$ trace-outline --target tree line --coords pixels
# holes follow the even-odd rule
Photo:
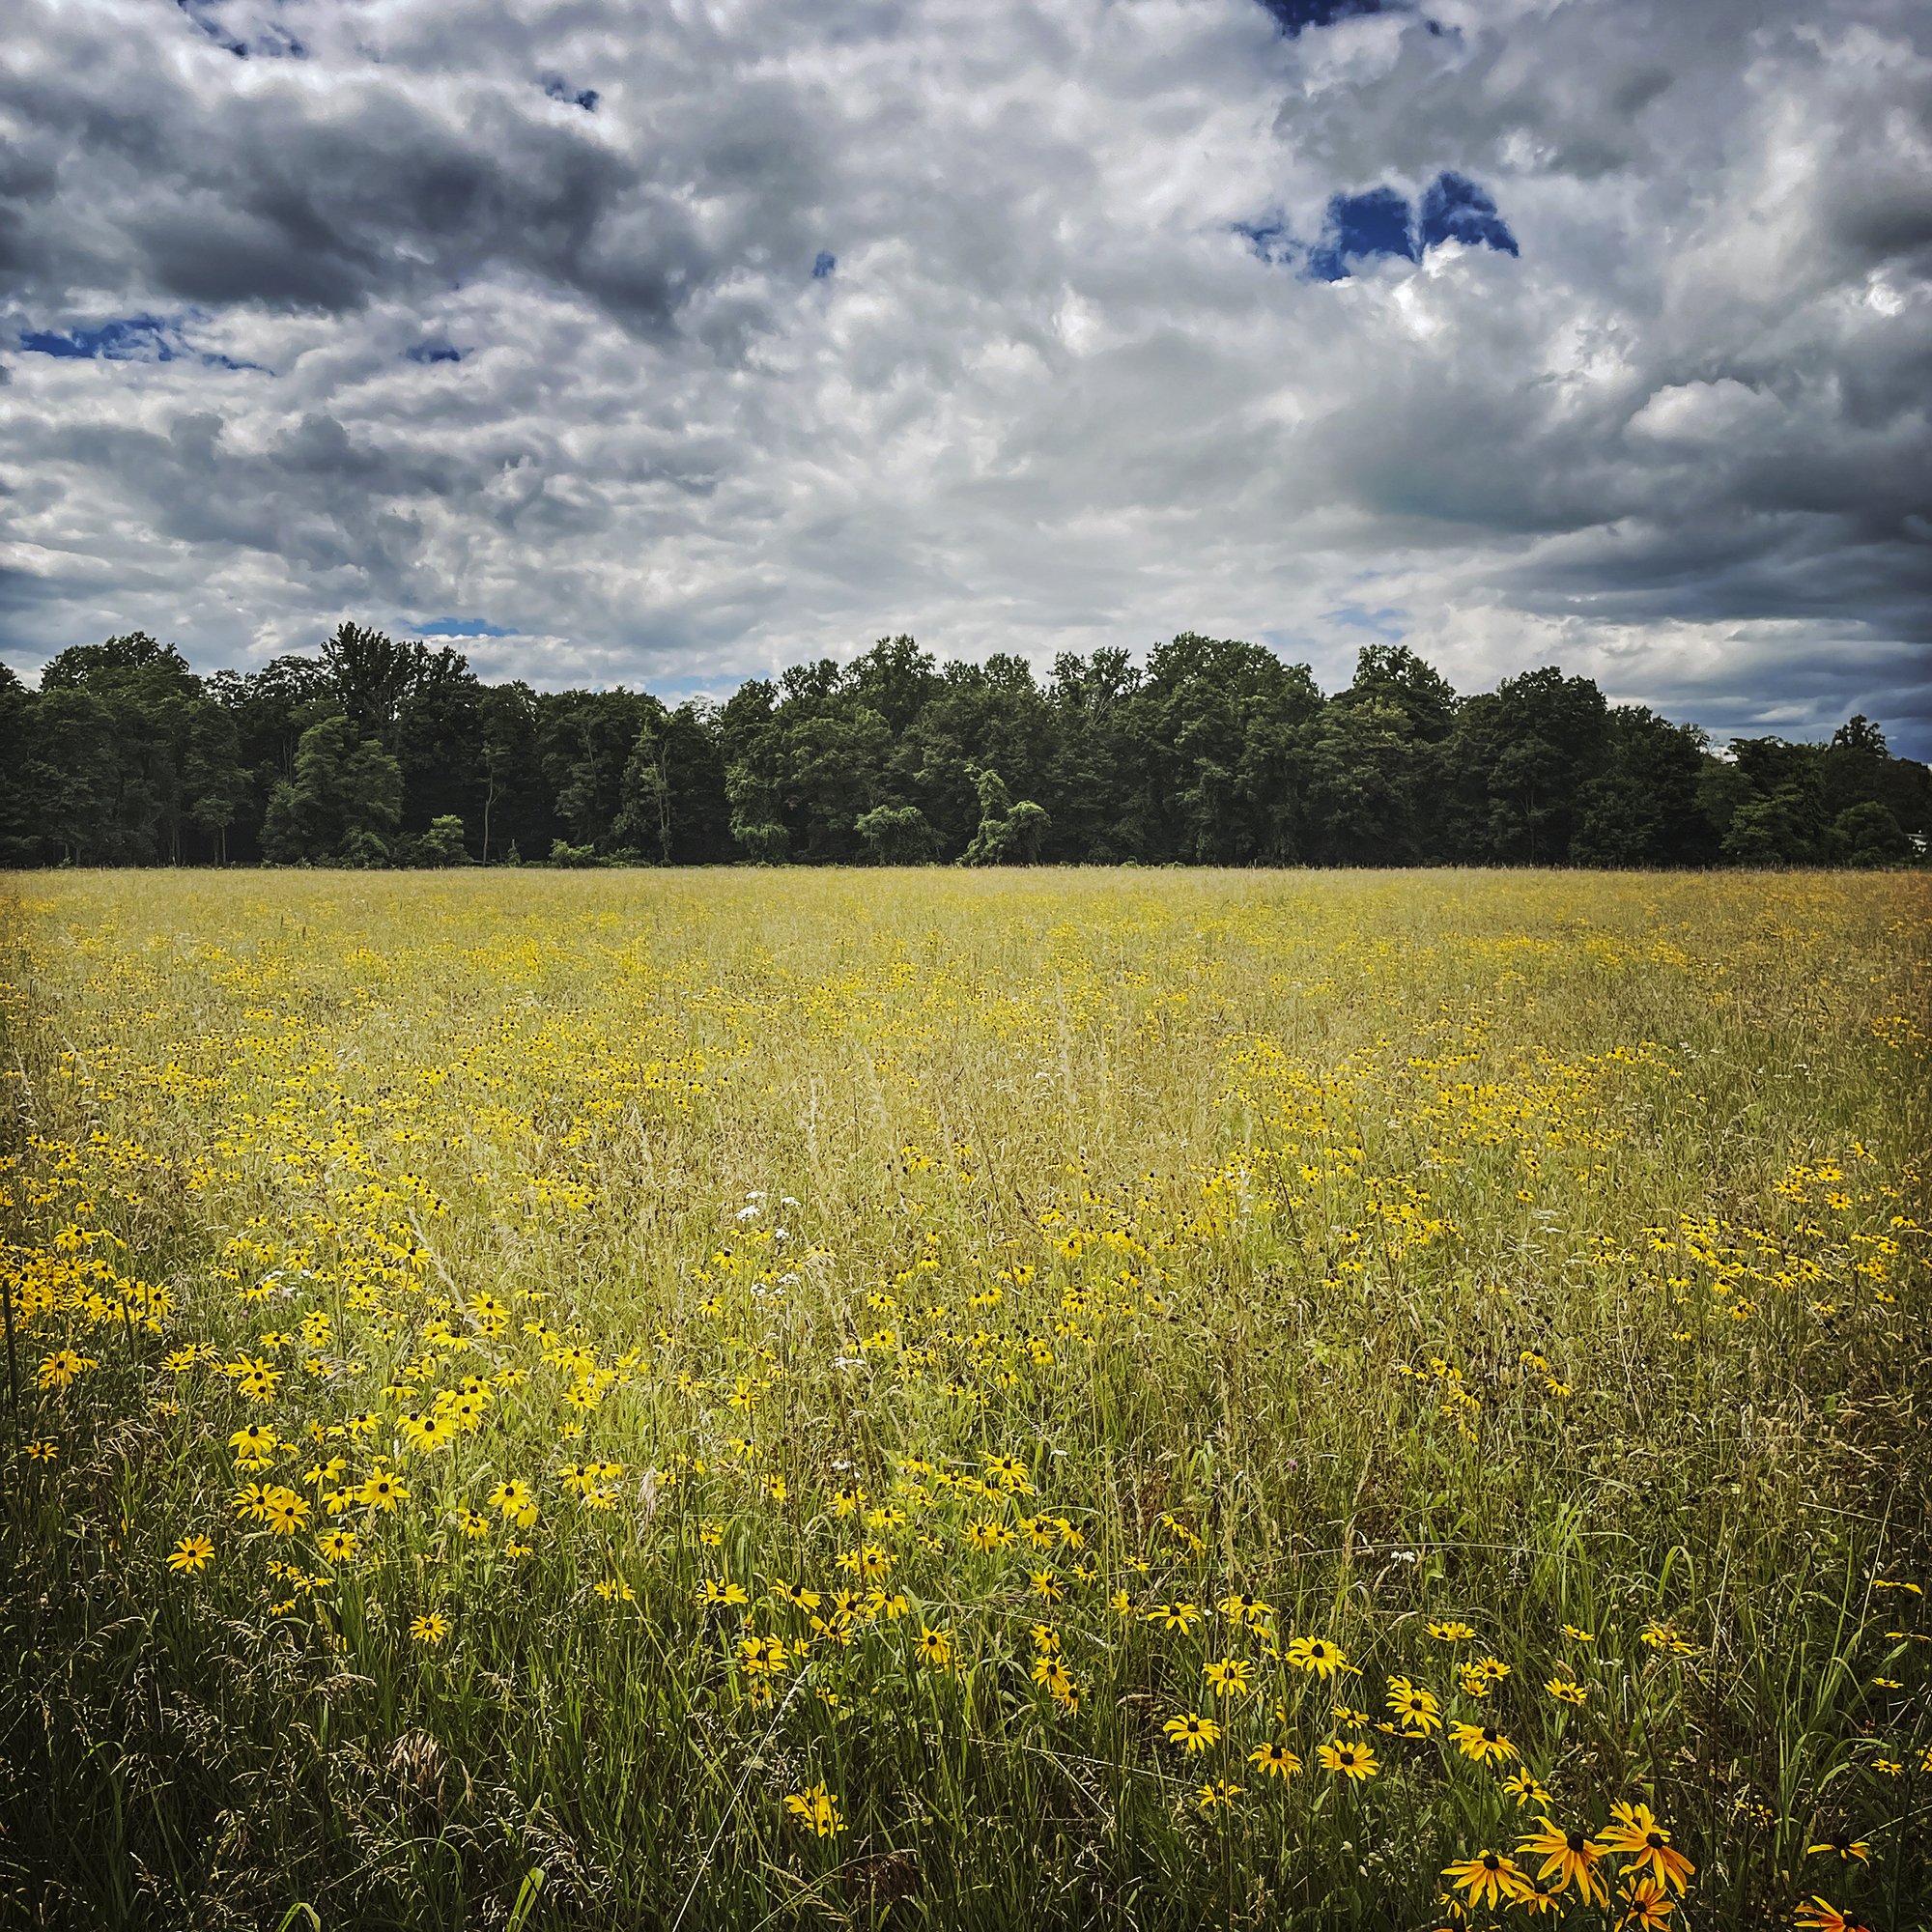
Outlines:
[[[0,862],[13,866],[859,863],[1320,865],[1889,866],[1919,862],[1932,827],[1932,774],[1856,716],[1825,745],[1742,737],[1718,753],[1699,728],[1606,699],[1592,680],[1541,668],[1466,696],[1404,645],[1365,647],[1348,689],[1324,696],[1309,670],[1257,644],[1181,634],[1137,662],[1123,649],[1060,656],[1044,682],[1016,655],[940,665],[908,636],[886,639],[846,666],[826,659],[744,683],[725,702],[670,705],[640,690],[538,692],[523,682],[482,683],[460,653],[346,623],[313,655],[282,655],[254,671],[196,675],[179,651],[140,632],[65,650],[45,666],[36,691],[0,667]]]

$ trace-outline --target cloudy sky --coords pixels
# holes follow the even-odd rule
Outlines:
[[[1921,756],[1932,744],[1932,10],[1913,0],[11,0],[0,48],[0,654],[28,676],[55,649],[139,626],[212,668],[312,645],[343,616],[461,640],[484,673],[696,692],[907,629],[942,657],[1146,645],[1181,628],[1264,639],[1340,686],[1361,642],[1403,638],[1468,689],[1549,661],[1715,730],[1816,734],[1862,708]]]

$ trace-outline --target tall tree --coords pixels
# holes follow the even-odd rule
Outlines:
[[[377,865],[388,858],[401,817],[402,775],[395,759],[376,737],[357,737],[347,716],[338,712],[308,727],[298,746],[293,779],[275,786],[263,826],[264,857],[273,864],[318,864],[335,861]]]
[[[1464,699],[1444,751],[1452,781],[1452,835],[1463,855],[1481,863],[1561,865],[1568,861],[1584,785],[1603,771],[1608,744],[1607,707],[1599,688],[1588,678],[1565,677],[1558,668],[1544,668],[1502,682],[1496,692]]]

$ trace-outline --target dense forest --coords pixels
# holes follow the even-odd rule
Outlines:
[[[1465,697],[1407,648],[1380,643],[1361,651],[1352,684],[1332,696],[1263,646],[1182,634],[1140,664],[1121,649],[1060,657],[1044,684],[1014,655],[941,666],[902,635],[841,666],[827,660],[745,683],[724,703],[677,705],[627,689],[552,692],[479,681],[461,654],[346,624],[314,656],[285,655],[249,673],[194,674],[179,651],[140,633],[66,650],[46,665],[36,691],[0,667],[0,862],[16,866],[847,863],[1323,865],[1889,866],[1920,862],[1932,825],[1932,772],[1891,754],[1879,728],[1855,717],[1824,746],[1757,737],[1713,752],[1703,732],[1634,705],[1610,705],[1593,681],[1543,668]]]

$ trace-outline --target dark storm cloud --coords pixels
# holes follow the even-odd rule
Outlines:
[[[478,665],[539,679],[645,677],[690,689],[911,628],[943,652],[1140,645],[1181,627],[1265,638],[1343,683],[1369,612],[1469,687],[1552,660],[1718,729],[1824,730],[1858,707],[1926,751],[1932,602],[1932,24],[1906,1],[1445,0],[1425,10],[1309,0],[736,1],[731,7],[259,0],[17,0],[0,46],[0,647],[24,670],[67,643],[138,626],[176,636],[205,664],[310,643],[344,612],[467,639]]]
[[[411,297],[501,267],[580,291],[629,328],[662,332],[715,267],[677,192],[649,179],[648,168],[499,100],[483,103],[461,123],[422,110],[395,87],[367,90],[325,118],[289,113],[286,100],[269,96],[226,100],[211,123],[160,89],[127,113],[106,112],[86,89],[59,90],[43,84],[5,100],[17,117],[36,116],[61,189],[23,219],[6,292],[58,304],[83,290],[128,280],[157,295],[210,304],[263,303],[346,312],[380,295]],[[84,202],[96,213],[76,220],[71,203]]]

